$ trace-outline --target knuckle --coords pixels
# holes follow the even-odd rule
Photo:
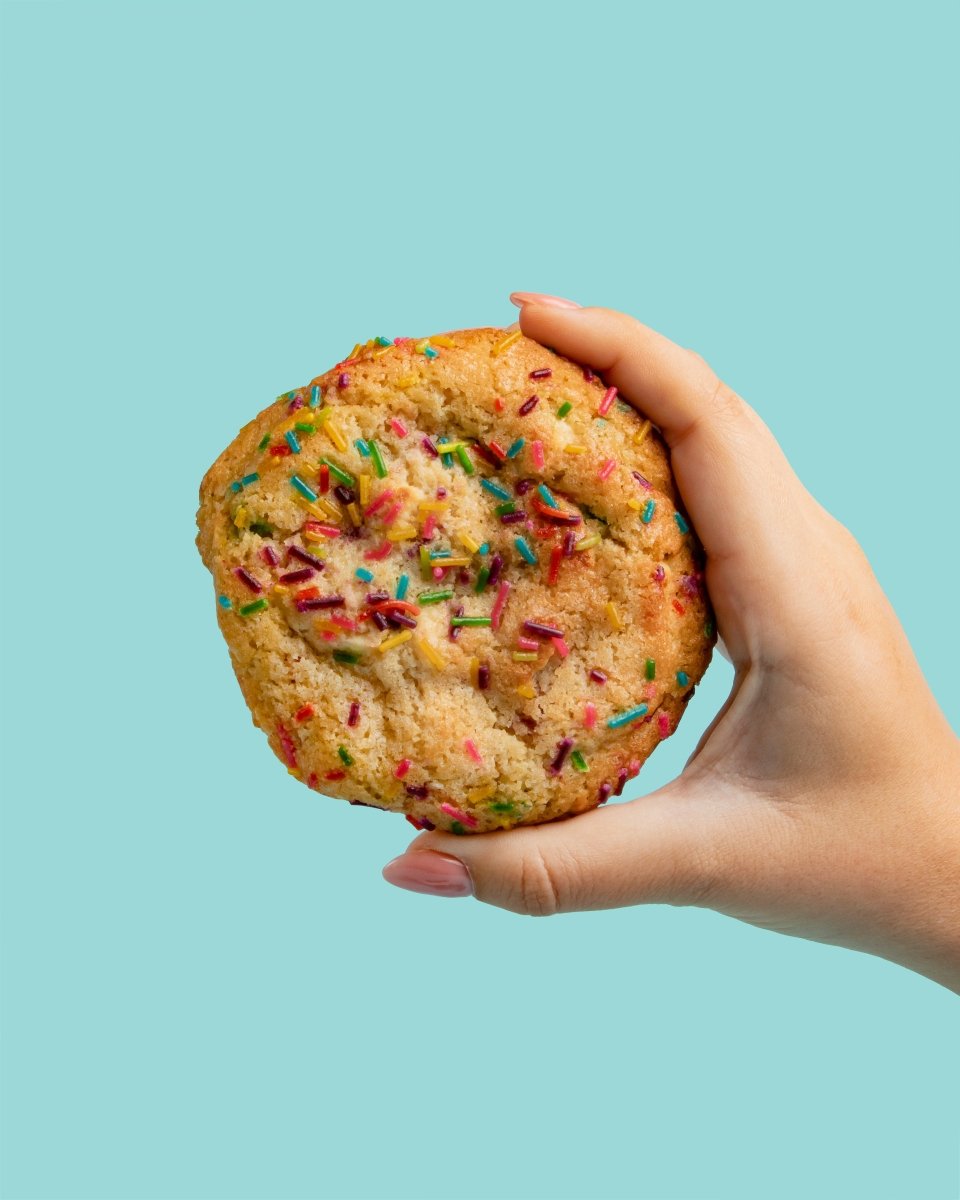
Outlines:
[[[519,865],[517,898],[519,911],[532,916],[550,916],[562,911],[565,889],[560,870],[548,860],[538,845],[534,845],[522,855]]]

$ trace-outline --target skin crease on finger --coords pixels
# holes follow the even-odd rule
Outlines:
[[[442,851],[466,861],[479,899],[524,911],[558,911],[656,901],[708,906],[761,927],[884,955],[960,990],[960,745],[927,686],[902,627],[854,537],[805,490],[761,418],[717,378],[699,356],[681,350],[624,315],[596,309],[555,311],[525,304],[520,317],[523,332],[597,368],[643,411],[660,414],[679,488],[707,552],[706,585],[736,674],[730,695],[676,781],[645,798],[575,818],[576,840],[570,823],[462,840],[444,834],[424,833],[409,849]]]

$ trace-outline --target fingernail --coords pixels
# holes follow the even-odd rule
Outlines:
[[[525,292],[514,292],[510,294],[510,302],[521,309],[525,304],[530,304],[563,309],[576,309],[582,307],[577,303],[567,299],[545,294]]]
[[[448,897],[465,897],[473,894],[472,882],[465,866],[460,860],[436,851],[424,850],[398,856],[383,868],[383,877],[393,885],[415,892]]]

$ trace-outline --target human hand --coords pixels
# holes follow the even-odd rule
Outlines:
[[[462,838],[438,831],[422,834],[383,870],[385,879],[399,886],[440,895],[467,895],[516,912],[536,915],[655,902],[709,907],[762,927],[886,956],[960,991],[960,745],[926,684],[900,624],[853,536],[806,492],[763,420],[701,360],[623,313],[518,292],[523,333],[598,371],[659,427],[667,443],[680,493],[706,551],[706,583],[721,636],[736,670],[732,691],[678,778],[647,796],[554,823]]]

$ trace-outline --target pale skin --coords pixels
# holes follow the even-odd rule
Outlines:
[[[928,687],[902,628],[854,536],[819,504],[803,486],[762,419],[699,358],[625,314],[531,293],[514,293],[523,333],[596,370],[659,427],[669,447],[677,485],[707,554],[706,579],[719,633],[736,671],[732,691],[677,779],[646,796],[550,824],[470,837],[425,832],[383,870],[386,879],[401,887],[447,896],[473,895],[483,902],[531,916],[656,902],[707,907],[767,929],[884,956],[960,992],[960,744]]]

